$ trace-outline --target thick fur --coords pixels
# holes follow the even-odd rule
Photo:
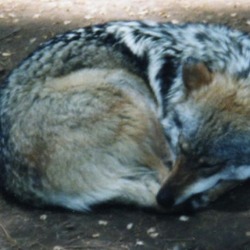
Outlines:
[[[237,182],[243,181],[250,178],[250,79],[243,79],[239,80],[232,77],[223,75],[219,73],[211,74],[207,69],[204,64],[196,64],[188,68],[188,75],[193,70],[191,79],[184,78],[186,69],[184,69],[183,80],[186,87],[186,94],[182,101],[175,105],[174,109],[169,112],[165,120],[168,124],[175,123],[175,133],[169,134],[172,142],[177,142],[173,147],[176,151],[176,157],[175,164],[171,173],[165,184],[158,194],[158,202],[168,208],[197,208],[205,206],[227,190],[235,186]],[[165,126],[166,131],[171,127]]]
[[[169,158],[163,130],[156,116],[155,104],[151,95],[142,79],[121,69],[82,69],[58,78],[46,78],[42,83],[42,87],[36,95],[36,99],[31,102],[30,96],[24,92],[16,96],[22,99],[22,106],[16,107],[12,106],[12,110],[16,116],[11,126],[8,141],[8,153],[13,156],[5,164],[5,188],[24,201],[33,201],[36,205],[43,204],[52,204],[62,206],[76,210],[86,210],[94,204],[112,200],[128,203],[157,207],[156,195],[168,171],[164,161]],[[38,86],[34,82],[31,92]]]
[[[12,193],[32,199],[36,198],[46,203],[58,204],[76,209],[86,209],[89,205],[111,199],[136,202],[142,205],[156,205],[155,199],[151,198],[142,202],[138,197],[142,189],[131,189],[130,195],[114,181],[115,177],[109,175],[111,169],[106,169],[107,161],[101,154],[96,158],[104,161],[95,164],[94,152],[101,151],[112,137],[107,134],[106,126],[115,126],[112,121],[106,124],[106,118],[101,126],[93,126],[93,132],[86,118],[94,110],[89,110],[90,97],[85,97],[86,92],[98,102],[100,98],[98,92],[102,77],[97,78],[97,82],[90,80],[88,85],[96,86],[94,95],[90,86],[81,83],[86,71],[82,69],[107,70],[124,69],[130,76],[120,77],[110,85],[110,80],[104,80],[106,90],[115,85],[114,91],[121,91],[125,96],[133,99],[133,104],[129,113],[141,113],[146,117],[134,116],[139,119],[134,123],[146,121],[156,125],[149,127],[142,125],[141,129],[147,143],[140,149],[131,147],[127,141],[121,144],[126,154],[116,146],[108,150],[107,157],[113,156],[120,165],[112,170],[116,177],[120,176],[119,169],[131,169],[122,161],[136,162],[126,180],[139,184],[142,180],[137,178],[137,169],[143,167],[144,177],[153,171],[155,176],[162,172],[160,179],[150,178],[151,184],[141,184],[148,188],[153,182],[155,186],[150,192],[154,195],[167,174],[162,162],[167,158],[174,157],[178,163],[179,156],[178,145],[182,128],[178,123],[181,111],[189,122],[184,124],[189,127],[205,120],[201,117],[192,119],[197,109],[195,105],[186,107],[185,102],[189,102],[186,93],[186,87],[183,80],[183,66],[190,64],[190,57],[205,64],[209,71],[226,75],[223,79],[223,86],[229,86],[228,81],[235,85],[242,81],[248,81],[250,72],[250,40],[249,35],[218,25],[188,24],[184,25],[162,24],[151,22],[124,21],[126,22],[113,22],[75,30],[59,36],[42,45],[13,71],[6,80],[0,91],[1,133],[1,159],[3,163],[3,186]],[[160,153],[149,153],[152,155],[156,154],[159,164],[149,162],[144,165],[145,161],[132,160],[148,147],[153,151],[155,141],[159,137],[159,145],[163,145]],[[120,117],[110,106],[111,94],[106,94],[104,109],[98,104],[94,109],[95,120],[104,113],[122,122],[126,117]],[[171,149],[171,157],[168,152],[166,143],[162,141],[163,134],[160,130],[155,134],[153,127],[160,127],[155,116],[161,121]],[[134,79],[134,75],[140,79],[139,90],[129,86],[129,94],[121,86],[124,80],[126,85],[131,86],[130,79]],[[143,136],[138,140],[136,129],[131,137],[132,144],[143,145]],[[138,102],[138,111],[134,106],[138,100],[132,98],[140,92],[140,100],[147,108],[143,110]],[[233,142],[229,140],[222,145],[240,148],[242,141]],[[88,137],[86,155],[84,155],[86,145],[80,139]],[[179,103],[183,103],[183,109],[175,115]],[[164,194],[168,185],[166,183],[159,193]],[[75,176],[79,184],[73,185],[75,181],[67,176]],[[96,141],[103,140],[104,144],[95,144],[95,134],[97,134]],[[212,189],[213,184],[199,192],[203,192]],[[198,139],[204,142],[205,138],[202,132]],[[126,137],[131,133],[126,130],[121,137]],[[188,199],[198,192],[189,192]],[[88,193],[85,188],[81,190],[80,185],[87,186]],[[159,194],[158,201],[165,205],[159,197],[165,197]],[[150,196],[147,190],[143,199]],[[126,158],[121,161],[119,155],[123,155]],[[107,187],[104,195],[102,187]],[[218,131],[224,132],[219,125]],[[96,183],[97,187],[93,187],[92,183]],[[183,190],[190,188],[188,184]],[[144,112],[149,109],[149,115]],[[74,129],[80,129],[76,134]],[[103,182],[98,187],[98,181]],[[173,199],[178,200],[177,194]],[[215,105],[214,112],[218,111]],[[245,118],[245,113],[240,116]],[[164,157],[161,152],[166,152]],[[121,104],[120,114],[123,108]],[[198,181],[194,179],[193,184]],[[197,113],[202,114],[201,110]]]

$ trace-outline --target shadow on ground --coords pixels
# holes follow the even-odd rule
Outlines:
[[[46,250],[93,249],[145,249],[182,250],[187,249],[224,250],[250,249],[250,182],[237,188],[223,197],[217,202],[205,210],[190,216],[158,214],[151,211],[145,211],[131,207],[104,205],[87,214],[77,213],[54,208],[37,209],[21,205],[8,197],[0,195],[0,249]],[[59,33],[73,28],[116,19],[152,19],[158,21],[171,21],[176,22],[191,21],[223,23],[250,32],[250,21],[249,17],[250,5],[248,0],[232,1],[208,1],[204,0],[195,2],[181,0],[177,2],[173,0],[164,2],[159,0],[155,1],[138,0],[134,1],[94,1],[69,1],[47,0],[32,2],[32,6],[28,0],[16,1],[12,0],[0,1],[0,80],[3,80],[10,70],[15,66],[41,42]]]
[[[64,249],[164,249],[210,249],[214,250],[229,249],[247,249],[250,245],[249,234],[250,202],[250,183],[246,183],[223,197],[217,202],[205,210],[190,216],[158,214],[152,211],[144,211],[134,207],[114,206],[106,204],[95,209],[91,212],[86,214],[73,212],[61,209],[51,208],[36,209],[19,204],[5,197],[0,197],[0,205],[1,209],[0,220],[0,229],[1,235],[0,242],[3,249],[47,249],[51,249],[55,250]]]

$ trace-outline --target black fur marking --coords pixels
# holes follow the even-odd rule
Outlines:
[[[165,108],[167,104],[167,101],[165,97],[168,95],[169,91],[170,88],[173,83],[173,81],[176,77],[178,73],[178,64],[176,60],[176,57],[168,55],[164,58],[164,62],[161,64],[163,65],[159,71],[156,77],[156,80],[160,81],[160,91],[161,95],[163,98],[163,116],[165,116]]]
[[[247,68],[243,70],[238,73],[237,78],[242,79],[247,79],[249,77],[250,73],[250,62]]]
[[[202,42],[207,39],[206,38],[206,37],[204,33],[197,33],[195,36],[198,41]]]
[[[122,54],[128,60],[129,64],[132,64],[134,68],[134,71],[144,78],[144,80],[149,80],[147,79],[146,78],[146,72],[148,65],[148,60],[147,55],[144,55],[140,57],[138,57],[135,55],[133,53],[124,43],[115,38],[116,37],[112,34],[107,34],[107,35],[100,37],[100,41],[107,46],[110,46],[111,48],[116,50]]]
[[[142,38],[142,37],[139,31],[137,30],[135,30],[132,32],[134,37],[135,43],[138,43]]]
[[[179,120],[179,115],[175,112],[174,111],[173,117],[173,121],[175,124],[175,125],[178,129],[182,129],[183,125],[180,119]]]
[[[128,61],[130,65],[133,65],[133,69],[132,70],[141,76],[144,80],[148,82],[147,70],[149,61],[148,60],[148,56],[145,54],[144,54],[140,57],[134,55],[131,51],[125,44],[121,43],[117,43],[112,47],[114,48],[122,54]]]
[[[108,33],[102,36],[101,34],[100,39],[101,43],[107,45],[112,46],[118,43],[119,42],[115,37],[113,34]]]
[[[200,42],[203,42],[207,40],[211,40],[210,39],[207,34],[203,33],[204,32],[200,32],[195,35],[196,39]]]

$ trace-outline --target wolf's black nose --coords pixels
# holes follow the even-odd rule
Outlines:
[[[159,205],[166,208],[170,208],[174,205],[175,201],[173,193],[171,189],[172,188],[163,187],[158,193],[156,198]]]

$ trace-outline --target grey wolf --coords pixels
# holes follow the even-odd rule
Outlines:
[[[195,208],[205,205],[210,201],[210,197],[216,198],[222,190],[230,188],[236,182],[249,178],[248,157],[249,142],[248,137],[248,106],[246,101],[241,103],[242,111],[236,116],[230,114],[238,113],[238,95],[247,96],[248,91],[239,90],[236,94],[236,89],[247,89],[250,71],[250,39],[248,34],[219,25],[192,24],[176,25],[165,23],[130,21],[118,21],[74,30],[58,36],[42,45],[16,68],[11,73],[1,88],[0,116],[1,126],[1,159],[3,167],[3,185],[6,190],[20,197],[26,195],[26,199],[69,207],[74,209],[83,210],[94,204],[114,199],[155,207],[159,205],[169,209],[186,203]],[[128,76],[118,77],[110,86],[109,79],[104,81],[106,85],[120,91],[125,95],[133,97],[139,93],[139,99],[147,107],[148,115],[138,102],[138,110],[133,106],[128,113],[144,113],[144,119],[137,115],[138,120],[133,122],[146,121],[156,125],[145,128],[143,125],[130,139],[142,149],[130,147],[130,143],[125,139],[131,134],[127,130],[123,133],[124,138],[122,149],[111,147],[107,152],[106,158],[100,153],[108,143],[109,138],[107,128],[117,125],[112,119],[106,124],[106,117],[101,126],[92,128],[85,118],[94,112],[95,122],[100,114],[110,114],[114,120],[126,121],[127,115],[123,116],[123,106],[119,114],[108,108],[109,102],[116,97],[108,93],[104,99],[104,109],[99,104],[92,110],[87,109],[94,99],[98,102],[103,71],[97,82],[90,80],[89,85],[96,86],[95,95],[83,80],[89,69],[100,71],[124,70]],[[127,190],[116,183],[120,177],[145,187],[143,202],[138,197],[137,189]],[[217,99],[226,100],[230,91],[234,92],[230,109],[222,109]],[[142,161],[135,158],[148,147],[151,156],[157,159],[157,164],[146,158]],[[130,173],[120,174],[119,170],[122,166],[129,170],[127,160],[133,167]],[[184,162],[182,148],[186,148],[189,156]],[[130,82],[134,77],[138,79],[135,84],[139,89],[132,87]],[[205,176],[201,174],[205,166],[211,171]],[[143,167],[143,173],[138,180],[137,170]],[[98,182],[108,190],[104,196],[103,188],[98,189]],[[129,93],[121,87],[123,80],[129,89]],[[216,87],[222,85],[225,90],[216,92]],[[186,169],[191,169],[196,178],[190,176]],[[171,173],[169,173],[169,164],[172,160],[173,164]],[[95,140],[103,140],[103,144],[95,144]],[[162,148],[153,144],[158,140]],[[141,129],[142,137],[136,134]],[[70,180],[73,174],[77,180]],[[223,159],[223,163],[213,159]],[[111,163],[114,168],[106,168]],[[203,93],[204,97],[200,97],[198,93]],[[144,135],[147,143],[143,144]],[[110,171],[115,175],[109,176]],[[93,181],[97,186],[92,186]],[[156,126],[158,132],[154,132]]]

